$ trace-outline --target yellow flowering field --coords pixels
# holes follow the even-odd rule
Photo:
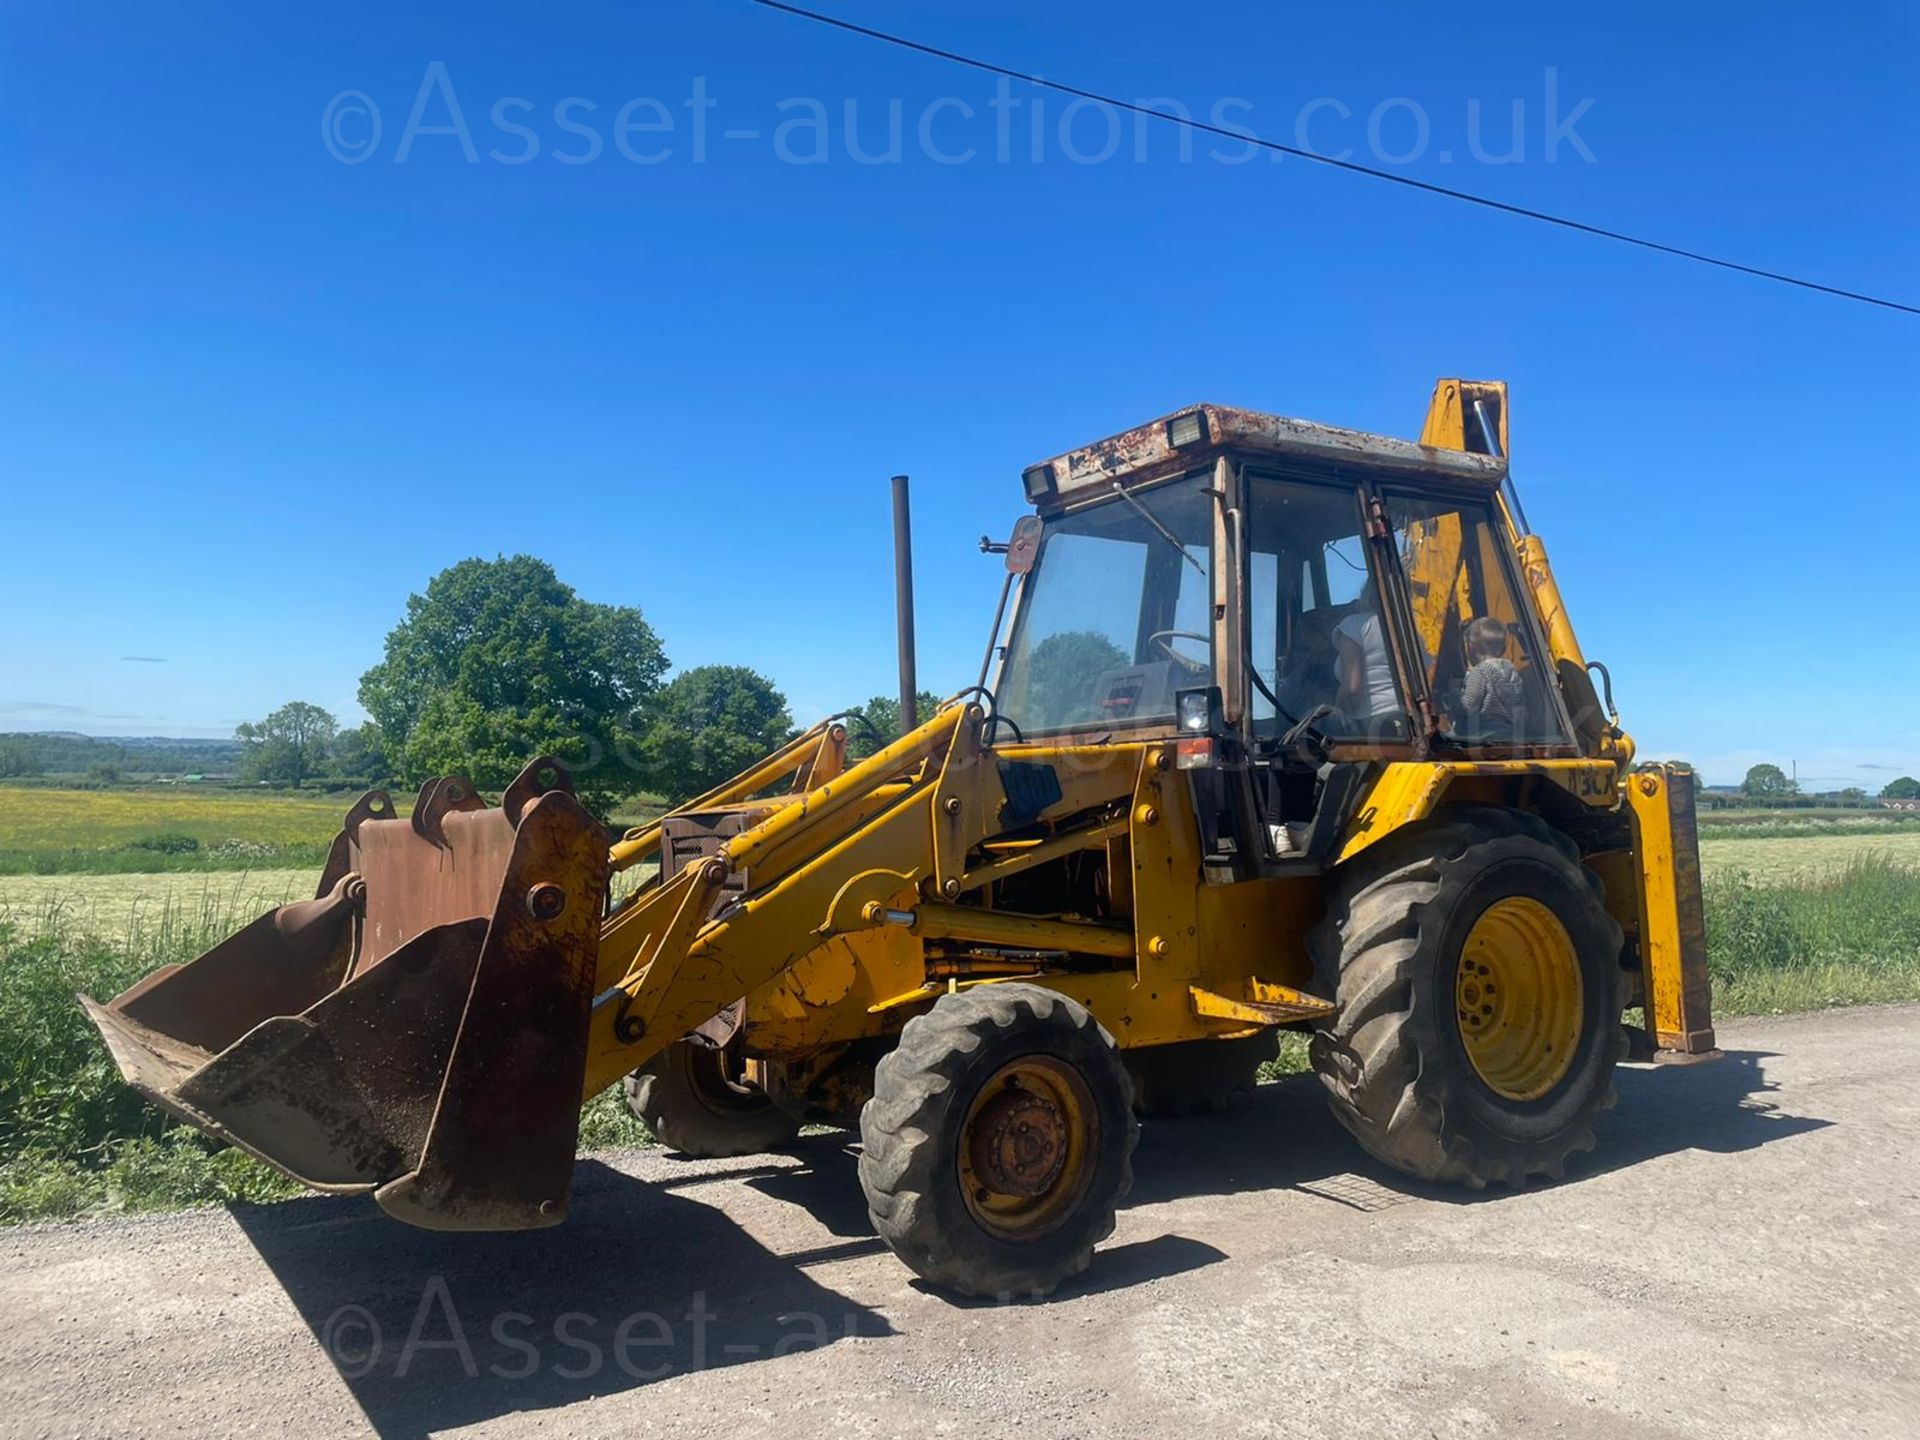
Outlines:
[[[209,848],[232,841],[273,846],[324,845],[331,840],[352,801],[344,796],[297,796],[229,790],[195,790],[182,787],[129,790],[75,790],[15,788],[0,789],[0,851],[41,852],[74,849],[117,849],[139,839],[167,833],[190,835]]]

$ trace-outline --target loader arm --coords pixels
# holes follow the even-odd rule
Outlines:
[[[911,733],[846,771],[802,793],[758,824],[729,839],[719,851],[644,892],[603,927],[584,1092],[588,1097],[618,1080],[723,1008],[779,974],[832,934],[833,903],[846,884],[861,876],[887,896],[915,886],[930,870],[933,837],[925,800],[968,716],[979,719],[978,707],[948,706]],[[753,771],[702,799],[705,806],[750,796]],[[754,890],[715,909],[728,877],[751,868]]]
[[[1017,764],[1046,772],[1053,789],[1022,821],[1047,824],[1081,815],[1044,842],[975,865],[976,848],[1005,827],[1007,799],[997,755],[982,742],[982,707],[951,702],[914,731],[848,770],[804,792],[610,919],[602,935],[583,1092],[587,1097],[616,1082],[726,1006],[778,977],[834,937],[901,922],[911,906],[915,935],[1050,948],[1129,961],[1137,950],[1134,928],[1016,915],[949,903],[1012,873],[1077,849],[1096,847],[1122,831],[1145,753],[1139,746],[1114,747],[1101,755],[1032,745],[1008,751]],[[751,873],[750,890],[722,899],[730,875]]]

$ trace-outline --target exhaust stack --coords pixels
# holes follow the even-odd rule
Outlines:
[[[892,479],[896,592],[900,693],[900,732],[903,736],[917,728],[917,690],[909,493],[909,476],[896,474]]]

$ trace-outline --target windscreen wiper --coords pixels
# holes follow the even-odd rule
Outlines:
[[[1208,570],[1195,559],[1184,542],[1178,539],[1170,529],[1141,502],[1134,497],[1120,480],[1112,481],[1112,489],[1145,520],[1204,578],[1208,578]]]

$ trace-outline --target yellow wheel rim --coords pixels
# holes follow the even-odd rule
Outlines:
[[[1098,1122],[1090,1089],[1074,1067],[1053,1057],[1034,1055],[1010,1062],[995,1072],[973,1097],[959,1139],[958,1178],[969,1213],[990,1235],[1011,1240],[1035,1239],[1059,1225],[1072,1213],[1089,1185],[1098,1144]]]
[[[1549,907],[1528,897],[1510,896],[1494,902],[1481,915],[1467,936],[1458,962],[1455,987],[1459,1030],[1469,1059],[1480,1079],[1499,1096],[1512,1101],[1532,1101],[1550,1092],[1566,1074],[1578,1045],[1583,1013],[1583,988],[1577,953],[1565,926]]]

